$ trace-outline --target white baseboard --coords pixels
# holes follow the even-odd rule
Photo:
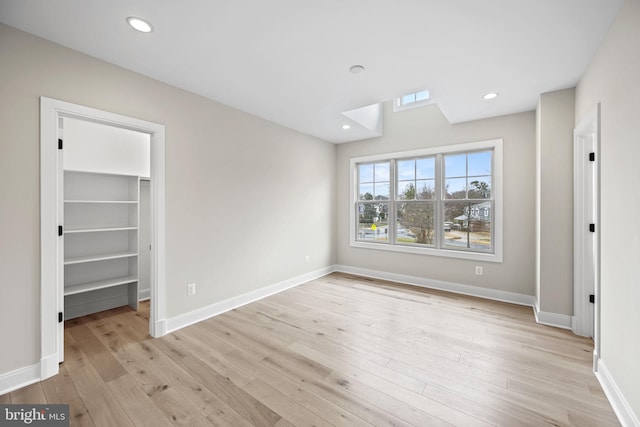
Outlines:
[[[41,366],[40,362],[32,365],[28,366],[0,375],[0,395],[5,394],[34,383],[40,381],[41,370]]]
[[[596,366],[596,370],[595,374],[603,389],[614,411],[623,427],[640,427],[640,420],[631,407],[618,387],[615,381],[606,367],[602,359],[598,359]]]
[[[141,301],[147,300],[150,299],[150,289],[146,289],[144,290],[139,290],[138,300]]]
[[[386,272],[342,265],[336,265],[336,271],[378,279],[386,280],[406,284],[433,289],[441,290],[466,295],[511,303],[521,305],[530,306],[534,306],[534,297],[530,295],[491,289],[475,286],[442,281],[419,277]]]
[[[233,309],[264,298],[329,274],[335,270],[335,266],[330,266],[271,285],[256,290],[245,294],[234,297],[228,299],[166,320],[166,334],[190,325],[207,319]]]
[[[535,318],[537,323],[564,329],[572,330],[572,324],[573,320],[571,315],[566,315],[548,312],[540,311],[537,301],[533,306]]]

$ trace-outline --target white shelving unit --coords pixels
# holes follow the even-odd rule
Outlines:
[[[139,176],[64,170],[64,284],[65,320],[121,306],[128,305],[137,310],[138,306],[138,274]]]

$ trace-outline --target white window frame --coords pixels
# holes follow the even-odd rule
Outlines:
[[[483,141],[448,145],[409,151],[381,154],[354,158],[350,158],[350,201],[349,205],[350,227],[350,246],[356,248],[371,249],[395,252],[418,254],[490,262],[503,262],[503,139],[494,139]],[[358,183],[357,168],[358,164],[437,155],[472,152],[483,150],[493,150],[493,162],[492,185],[494,217],[492,225],[493,231],[493,253],[488,253],[428,247],[393,244],[391,238],[386,242],[368,242],[357,239],[357,227],[358,219],[356,214],[355,205],[358,201]],[[395,192],[393,188],[397,185],[395,175],[392,171],[390,190],[390,212]],[[442,178],[436,177],[436,188],[442,187]],[[439,212],[436,216],[438,225],[440,222]]]

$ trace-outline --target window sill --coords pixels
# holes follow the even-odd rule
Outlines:
[[[453,250],[430,248],[399,245],[392,245],[385,243],[372,243],[352,240],[349,245],[355,248],[379,250],[393,252],[407,253],[461,259],[488,262],[503,263],[502,255],[498,253],[485,253],[461,251]]]

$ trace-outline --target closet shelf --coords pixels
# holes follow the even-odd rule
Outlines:
[[[110,227],[78,228],[66,228],[64,231],[65,234],[81,233],[104,232],[121,231],[132,230],[136,230],[139,228],[136,226],[125,226],[123,227]]]
[[[71,204],[138,204],[138,201],[134,200],[64,200],[64,203]]]
[[[138,256],[138,252],[117,252],[115,253],[109,253],[97,255],[74,257],[68,258],[64,260],[64,265],[70,265],[84,263],[125,258],[134,257]]]
[[[71,286],[65,286],[64,291],[64,296],[66,296],[83,293],[85,292],[108,288],[127,284],[134,283],[139,279],[135,276],[124,276],[110,279],[92,282]]]

